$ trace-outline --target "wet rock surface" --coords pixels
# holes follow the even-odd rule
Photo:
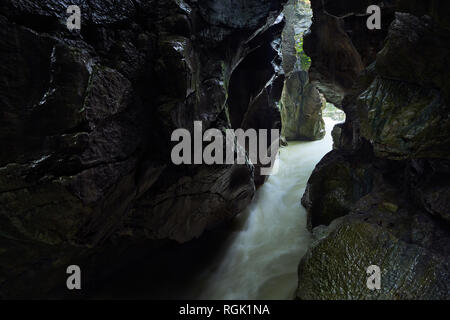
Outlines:
[[[248,205],[253,197],[258,176],[253,165],[193,166],[174,166],[170,159],[170,135],[175,128],[192,129],[194,120],[203,121],[203,128],[238,128],[243,123],[233,123],[230,114],[245,121],[248,127],[258,129],[280,127],[280,116],[275,102],[281,94],[282,72],[277,71],[281,61],[278,48],[283,22],[280,16],[281,1],[243,1],[238,5],[220,1],[67,1],[45,0],[40,2],[8,0],[0,3],[0,52],[1,64],[0,88],[1,120],[0,141],[3,147],[0,160],[0,297],[58,297],[65,291],[65,266],[84,263],[87,279],[104,278],[132,259],[144,256],[138,248],[150,249],[170,241],[186,242],[231,219]],[[82,14],[81,31],[69,31],[66,27],[66,7],[71,4],[79,4]],[[235,75],[242,69],[261,81],[252,83],[252,87],[233,92]],[[33,290],[26,284],[41,278],[40,289]],[[260,56],[253,64],[244,63],[249,54]],[[232,101],[239,94],[245,96],[238,108]]]
[[[362,221],[360,217],[347,217],[347,220],[337,221],[319,236],[299,265],[299,286],[296,297],[303,300],[312,299],[378,299],[382,300],[411,299],[448,299],[448,287],[449,267],[448,262],[444,257],[424,248],[423,246],[412,244],[408,241],[401,240],[384,227]],[[382,289],[372,291],[367,288],[367,268],[375,262],[381,269]],[[315,235],[321,232],[317,229]]]
[[[308,71],[303,69],[300,57],[297,48],[299,40],[303,38],[303,34],[307,32],[311,24],[312,12],[308,5],[302,2],[291,0],[285,5],[283,13],[286,15],[286,25],[282,34],[282,43],[283,67],[286,74],[283,91],[280,102],[281,116],[283,125],[282,128],[282,134],[288,141],[303,140],[310,141],[323,139],[325,132],[325,126],[322,116],[322,110],[324,103],[324,98],[319,92],[314,84],[310,83]]]
[[[418,1],[382,1],[382,30],[371,33],[365,26],[364,18],[365,2],[331,1],[312,1],[314,17],[311,33],[305,41],[305,50],[312,58],[311,77],[323,94],[346,112],[347,120],[333,131],[334,150],[321,161],[311,176],[302,202],[308,210],[310,223],[316,241],[299,265],[298,299],[449,299],[449,256],[448,245],[449,237],[448,213],[449,209],[448,142],[450,135],[447,79],[448,71],[442,62],[450,53],[446,38],[448,26],[442,23],[444,16],[449,16],[448,5],[443,0],[435,3],[442,11],[437,12],[428,4]],[[371,291],[366,286],[367,277],[366,270],[371,264],[381,267],[382,281],[381,290]],[[342,59],[330,59],[338,56]]]
[[[364,162],[349,155],[338,151],[333,151],[325,156],[316,167],[308,182],[308,184],[302,199],[302,205],[307,209],[309,221],[308,226],[312,228],[322,225],[328,225],[335,219],[349,213],[354,203],[373,189],[374,177],[374,170],[371,162]]]

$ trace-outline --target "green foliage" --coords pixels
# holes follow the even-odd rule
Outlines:
[[[311,65],[311,58],[305,54],[303,47],[303,34],[300,34],[295,36],[295,47],[298,59],[299,57],[301,64],[301,66],[302,70],[307,71],[308,71]]]

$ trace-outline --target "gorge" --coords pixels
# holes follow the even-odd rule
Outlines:
[[[0,2],[0,143],[0,299],[29,298],[97,299],[102,298],[199,299],[449,299],[450,120],[449,115],[450,2],[442,0],[310,0],[86,0],[5,0]],[[228,129],[281,130],[280,171],[269,178],[263,174],[263,164],[253,161],[215,165],[178,165],[171,162],[172,132],[181,128],[193,134],[195,121],[201,122],[203,130],[214,129],[223,133]],[[82,291],[66,289],[66,268],[78,264],[83,274]],[[66,29],[66,8],[77,4],[82,15],[80,31]],[[380,290],[368,290],[366,268],[378,264],[383,281]],[[368,6],[381,7],[381,30],[366,28]],[[321,115],[334,105],[345,113],[345,120],[337,124]]]

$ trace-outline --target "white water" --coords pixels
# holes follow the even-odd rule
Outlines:
[[[280,149],[280,167],[278,173],[270,177],[267,183],[258,190],[253,204],[243,213],[238,217],[237,225],[232,236],[226,244],[220,256],[197,280],[195,296],[201,299],[288,299],[293,298],[297,283],[297,266],[302,256],[306,253],[310,240],[310,235],[306,228],[306,213],[300,202],[308,180],[315,166],[332,148],[331,130],[336,122],[329,118],[325,118],[327,135],[323,140],[314,142],[290,142],[288,147]]]

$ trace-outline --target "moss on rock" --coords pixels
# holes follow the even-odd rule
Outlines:
[[[444,299],[448,298],[449,289],[448,284],[449,271],[448,266],[441,258],[419,246],[410,244],[400,240],[385,229],[371,224],[358,221],[346,221],[341,224],[337,223],[326,231],[322,238],[316,241],[302,260],[299,266],[299,287],[297,291],[297,298],[302,300],[319,299],[342,300],[368,300],[377,299],[381,300],[420,299]],[[381,270],[381,290],[369,290],[367,286],[367,268],[372,265],[378,265]]]
[[[371,190],[373,178],[373,170],[369,164],[359,163],[350,157],[339,151],[335,150],[326,155],[316,167],[308,182],[307,187],[302,199],[302,203],[306,208],[308,212],[308,226],[313,227],[321,225],[328,225],[335,219],[349,213],[351,208],[354,203]]]

